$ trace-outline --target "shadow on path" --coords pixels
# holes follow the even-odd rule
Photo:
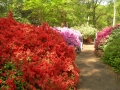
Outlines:
[[[102,62],[98,56],[97,58],[94,54],[94,46],[92,45],[83,45],[83,51],[78,55],[76,59],[76,63],[80,69],[80,83],[78,85],[77,90],[120,90],[120,83],[117,79],[116,75],[115,74],[108,66],[103,63]]]

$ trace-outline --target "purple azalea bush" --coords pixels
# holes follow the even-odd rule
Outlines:
[[[83,46],[82,48],[83,40],[83,38],[81,33],[79,31],[65,27],[59,28],[61,27],[55,27],[54,29],[62,35],[65,39],[68,45],[71,46],[71,45],[75,47],[76,48],[76,52],[79,52],[77,51],[82,50]]]

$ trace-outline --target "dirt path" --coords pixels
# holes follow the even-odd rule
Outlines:
[[[118,79],[116,75],[111,69],[112,68],[110,68],[101,61],[100,58],[96,57],[94,54],[94,46],[92,45],[83,45],[83,51],[78,55],[76,59],[76,63],[80,69],[81,70],[80,73],[81,77],[80,75],[80,82],[77,88],[77,90],[120,90],[120,81],[118,81]]]

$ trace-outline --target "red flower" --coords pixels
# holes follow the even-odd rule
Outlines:
[[[6,83],[10,88],[10,90],[16,90],[16,86],[14,82],[14,79],[8,79],[7,81],[6,79]]]
[[[22,24],[24,23],[21,24],[17,22],[12,18],[12,14],[10,14],[8,18],[4,18],[0,19],[0,68],[2,68],[3,72],[4,73],[0,74],[2,77],[6,78],[6,83],[10,88],[8,89],[12,90],[16,90],[16,85],[14,79],[17,81],[22,81],[20,82],[26,83],[26,86],[21,86],[22,89],[29,90],[36,90],[36,88],[38,88],[44,90],[57,90],[55,89],[61,90],[65,90],[70,88],[70,87],[74,88],[78,81],[79,73],[75,63],[75,55],[74,48],[72,47],[68,47],[64,39],[59,33],[55,31],[49,26],[45,23],[44,22],[42,26],[37,27],[32,25]],[[9,66],[11,67],[5,68],[4,67],[7,62],[11,62],[14,64]],[[2,83],[1,79],[0,83]],[[73,77],[75,78],[70,78]]]
[[[0,79],[0,86],[2,83],[2,79]]]

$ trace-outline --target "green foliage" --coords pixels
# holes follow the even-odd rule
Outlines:
[[[102,60],[107,64],[108,64],[113,67],[113,68],[115,71],[120,73],[120,36],[119,38],[120,34],[120,27],[117,27],[116,29],[112,31],[112,33],[109,38],[107,43],[106,44],[104,48],[104,55],[102,56]]]
[[[100,5],[97,9],[96,12],[97,15],[96,20],[97,18],[96,25],[97,23],[96,27],[100,29],[102,29],[102,28],[107,26],[111,24],[108,24],[106,19],[108,18],[107,13],[108,15],[107,7],[105,6]],[[103,10],[103,8],[104,8],[104,9]],[[111,21],[112,21],[112,20],[111,19]]]
[[[79,10],[81,6],[80,7],[80,3],[78,3],[78,0],[70,1],[72,0],[50,0],[52,1],[48,0],[28,0],[30,1],[25,0],[24,4],[22,5],[24,6],[23,9],[24,11],[28,10],[26,11],[32,11],[25,17],[33,24],[40,25],[43,21],[46,22],[47,22],[52,26],[61,26],[61,23],[64,22],[68,23],[70,27],[71,26],[74,25],[78,25],[81,21],[80,22],[80,17],[78,17],[82,14],[80,14],[80,10]]]
[[[29,25],[30,22],[29,21],[25,16],[23,9],[22,11],[23,7],[23,2],[24,4],[23,0],[15,0],[13,5],[14,7],[12,11],[13,12],[13,16],[15,19],[17,21],[23,23],[21,22],[28,23]],[[27,14],[30,14],[26,12],[28,11],[24,12]]]
[[[0,0],[0,17],[4,17],[7,10],[7,7],[6,0]]]
[[[10,69],[15,69],[15,67],[13,63],[11,62],[7,62],[6,64],[5,62],[4,69],[5,69],[12,70]]]
[[[100,0],[96,0],[94,3],[94,0],[0,0],[0,17],[4,17],[8,12],[10,10],[12,11],[16,20],[20,22],[25,22],[29,23],[29,22],[36,25],[40,25],[43,22],[47,22],[52,26],[61,26],[61,23],[64,22],[68,25],[68,27],[78,26],[83,24],[88,23],[101,30],[102,28],[112,24],[113,16],[113,2],[110,2],[110,3],[106,5],[102,5],[100,4]],[[117,8],[116,15],[116,22],[117,24],[120,20],[120,12],[118,11],[120,6],[120,1],[118,0],[116,3],[116,10]],[[105,1],[108,2],[108,0]]]
[[[2,17],[6,16],[9,11],[12,11],[13,12],[13,16],[17,21],[22,22],[29,23],[29,21],[25,18],[23,17],[22,12],[22,8],[23,0],[1,0],[0,3],[0,17]]]
[[[86,39],[89,37],[95,37],[95,35],[97,31],[97,29],[92,27],[91,25],[85,24],[84,25],[71,27],[77,30],[79,30],[85,40]]]
[[[21,5],[17,5],[12,11],[13,12],[13,16],[15,20],[22,23],[22,22],[30,24],[28,23],[30,23],[27,18],[24,18],[22,14],[22,9],[21,11],[22,6]]]

